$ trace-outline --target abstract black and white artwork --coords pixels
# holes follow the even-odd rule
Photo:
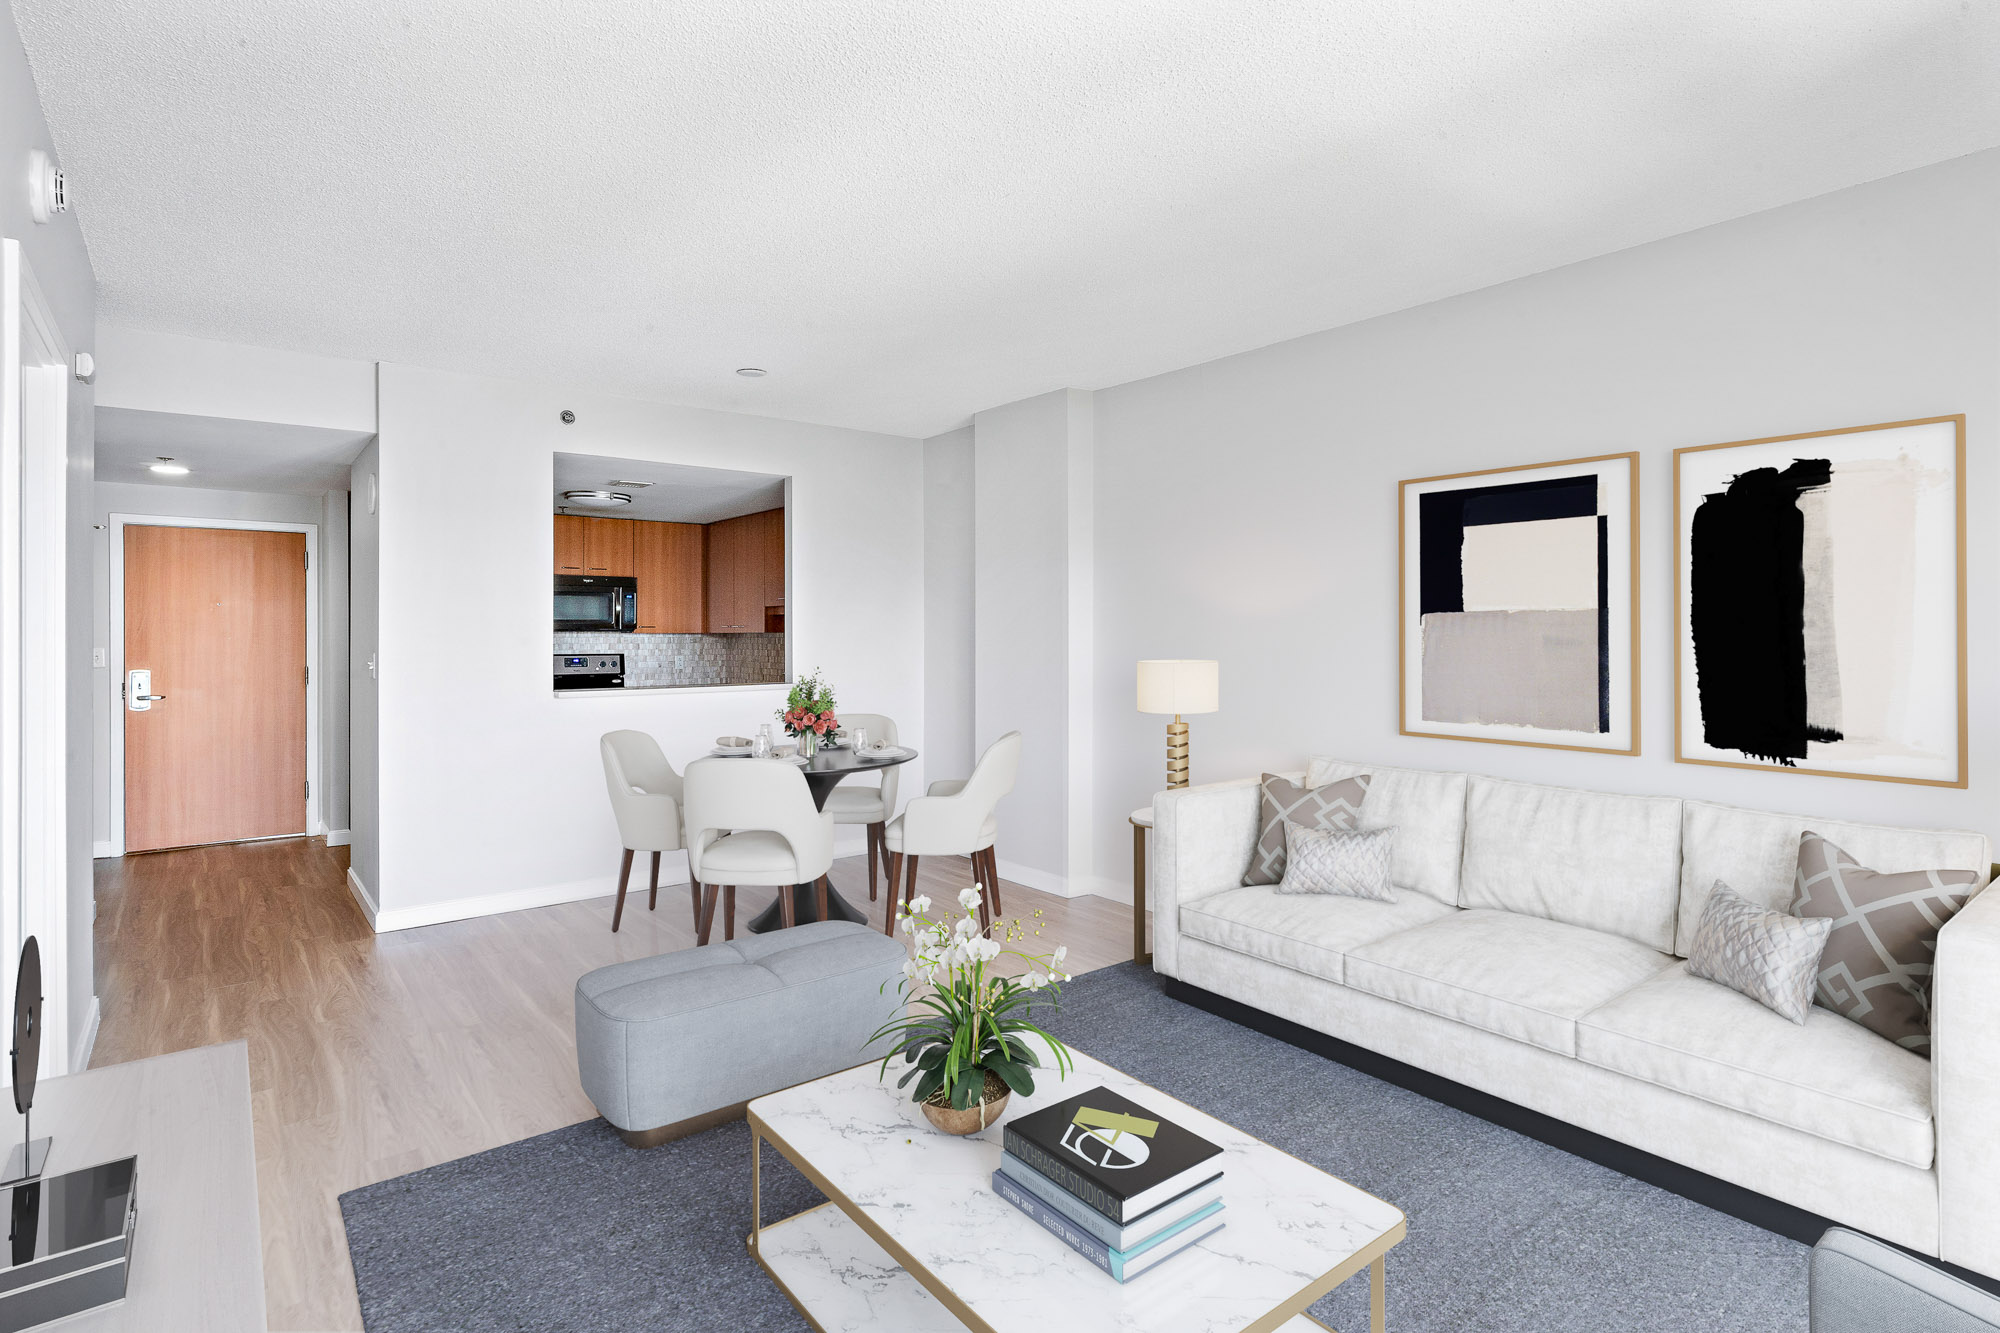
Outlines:
[[[1404,734],[1554,746],[1630,754],[1638,752],[1634,538],[1637,522],[1636,455],[1624,454],[1401,482],[1401,729]]]
[[[1963,496],[1964,417],[1944,418],[1684,449],[1675,453],[1678,637],[1676,731],[1678,760],[1963,787],[1965,779]]]

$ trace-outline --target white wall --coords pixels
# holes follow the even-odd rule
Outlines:
[[[996,858],[1003,876],[1055,894],[1088,891],[1093,726],[1089,689],[1094,645],[1084,631],[1092,618],[1092,395],[1078,390],[1061,390],[975,414],[972,430],[975,484],[975,743],[982,748],[1009,730],[1024,733],[1018,785],[1001,804]]]
[[[351,831],[350,878],[360,884],[363,897],[371,904],[379,881],[379,706],[378,677],[380,568],[380,516],[377,489],[380,460],[380,439],[366,446],[351,468],[349,491],[352,497],[348,538],[349,636],[348,646],[349,752],[349,805],[347,823]]]
[[[374,363],[370,363],[107,325],[99,332],[97,405],[201,417],[215,417],[367,432],[375,430]]]
[[[92,632],[94,645],[104,653],[105,666],[92,668],[92,728],[91,835],[96,856],[110,856],[117,841],[113,830],[111,754],[112,729],[119,718],[122,651],[112,624],[109,576],[110,514],[117,513],[181,518],[249,520],[313,525],[318,528],[319,658],[312,668],[320,685],[320,771],[313,776],[324,827],[345,831],[347,803],[346,601],[345,492],[322,497],[211,490],[202,488],[100,483],[93,487],[92,537]],[[337,507],[340,526],[330,533],[326,517]],[[338,660],[339,672],[328,669]]]
[[[2000,831],[2000,699],[1993,690],[2000,537],[1987,517],[2000,511],[1996,386],[2000,363],[2000,152],[1987,152],[1416,309],[1096,393],[1097,701],[1101,767],[1094,830],[1101,874],[1130,878],[1124,817],[1161,784],[1162,720],[1133,712],[1131,664],[1142,657],[1219,658],[1222,711],[1193,719],[1193,777],[1198,783],[1299,765],[1312,753],[1633,792],[1669,793],[1843,818]],[[1959,412],[1968,414],[1971,787],[1965,791],[1677,765],[1672,762],[1671,450],[1685,446]],[[1641,451],[1642,757],[1610,757],[1396,735],[1396,484],[1398,479],[1628,450]]]
[[[909,745],[925,749],[924,718],[923,451],[916,440],[613,398],[577,391],[385,365],[380,368],[380,744],[378,926],[385,928],[610,893],[621,851],[604,792],[597,738],[626,726],[652,731],[678,766],[708,751],[716,734],[743,732],[774,714],[784,687],[730,687],[624,696],[554,697],[550,684],[549,591],[553,559],[548,503],[556,451],[721,467],[792,477],[791,578],[787,618],[796,668],[822,670],[848,707],[895,716]],[[356,673],[355,863],[363,862],[361,685]],[[362,491],[356,484],[355,653],[362,653]],[[436,571],[451,574],[451,616],[438,616]],[[904,790],[922,790],[922,759],[906,771]]]
[[[974,477],[972,428],[968,426],[924,442],[925,729],[929,772],[940,777],[967,775],[977,755],[975,744]]]
[[[29,151],[39,147],[59,163],[11,10],[0,11],[0,235],[17,240],[72,352],[95,352],[95,278],[74,210],[39,225],[31,218],[27,189]],[[92,730],[90,676],[91,535],[90,520],[94,395],[92,386],[71,380],[68,385],[67,479],[65,512],[66,684],[65,712],[67,753],[78,757],[89,752]],[[66,773],[69,1013],[84,1037],[94,994],[93,897],[89,767],[73,759]]]

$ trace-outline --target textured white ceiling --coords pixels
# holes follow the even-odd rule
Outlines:
[[[270,493],[315,495],[348,486],[351,464],[372,437],[372,433],[112,407],[95,408],[95,481]],[[165,478],[149,469],[163,455],[190,469],[187,476]]]
[[[101,282],[101,316],[138,327],[325,353],[573,382],[665,400],[920,435],[948,429],[976,410],[1058,387],[1101,387],[1504,280],[2000,143],[2000,5],[1981,0],[1030,0],[946,6],[863,0],[599,0],[578,6],[509,0],[273,4],[266,0],[13,0]]]
[[[708,523],[779,507],[785,503],[785,478],[772,475],[692,466],[561,453],[554,457],[554,505],[559,511],[565,508],[561,493],[571,489],[615,489],[634,496],[632,504],[615,510],[592,510],[573,506],[568,512],[657,521]],[[640,486],[620,483],[649,483]]]

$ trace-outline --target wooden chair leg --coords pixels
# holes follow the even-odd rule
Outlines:
[[[872,902],[877,900],[878,867],[877,862],[877,848],[884,826],[878,823],[872,823],[866,826],[866,854],[868,865],[869,900]]]
[[[704,887],[703,898],[703,907],[697,929],[697,945],[704,945],[708,943],[717,896],[717,886],[709,885]]]
[[[703,887],[699,881],[691,877],[689,886],[691,897],[691,923],[699,930]]]
[[[630,873],[634,857],[634,850],[627,847],[624,851],[621,867],[614,916],[611,929],[614,934],[619,930],[622,919],[622,913],[626,898]]]
[[[722,890],[724,910],[725,941],[733,940],[735,908],[735,886],[724,886]]]
[[[998,914],[1003,910],[1000,895],[1000,878],[997,866],[995,850],[990,846],[982,854],[986,871],[986,884],[991,900],[993,913]]]
[[[796,887],[792,885],[779,886],[779,895],[782,927],[792,928],[796,923]]]
[[[890,855],[890,868],[888,874],[888,890],[885,912],[884,930],[886,935],[894,935],[899,900],[899,887],[902,875],[904,858],[901,853],[893,852]]]
[[[659,879],[661,859],[661,852],[655,850],[651,855],[648,911],[656,910],[659,885]]]

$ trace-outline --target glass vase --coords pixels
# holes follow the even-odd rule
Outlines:
[[[810,761],[816,754],[819,743],[819,735],[810,729],[799,734],[797,743],[800,756]]]

